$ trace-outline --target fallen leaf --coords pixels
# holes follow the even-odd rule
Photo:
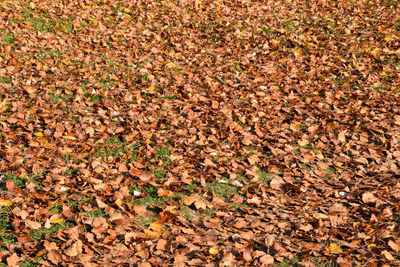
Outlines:
[[[363,202],[368,204],[372,204],[376,203],[377,199],[374,194],[371,193],[371,192],[367,192],[362,194],[362,198]]]
[[[390,261],[394,261],[395,260],[391,253],[386,250],[385,250],[381,252],[385,257],[386,259]]]
[[[64,222],[64,219],[60,218],[56,219],[50,219],[49,222],[53,224],[60,224]]]
[[[82,241],[78,240],[79,241],[74,242],[65,252],[66,255],[70,257],[74,257],[80,255],[82,253],[82,249],[83,245]]]
[[[159,250],[166,250],[167,241],[165,239],[161,239],[157,242],[156,249]]]
[[[150,229],[157,232],[162,231],[160,230],[164,227],[162,225],[155,222],[154,222],[149,225],[149,229]]]
[[[133,211],[134,209],[135,214],[140,215],[147,213],[147,207],[144,205],[137,205],[133,207]]]
[[[213,248],[213,247],[209,249],[209,254],[213,255],[217,255],[219,252],[217,248]]]
[[[41,223],[36,221],[26,220],[25,223],[25,225],[34,230],[38,230],[39,229],[42,227]]]
[[[198,195],[194,195],[190,196],[183,195],[182,197],[181,195],[181,200],[184,205],[189,206],[191,205],[196,201],[200,200],[200,197]]]
[[[346,138],[345,133],[347,133],[343,131],[341,132],[340,132],[338,136],[338,140],[343,143],[347,142],[346,141]]]
[[[331,243],[329,247],[326,248],[326,251],[331,254],[339,254],[343,253],[343,252],[339,245],[335,243]]]
[[[20,260],[16,253],[13,253],[11,256],[7,257],[6,262],[7,260],[7,265],[10,266],[16,266]]]
[[[318,220],[327,220],[330,218],[326,215],[321,213],[316,213],[312,215],[314,216],[313,217],[317,219]]]
[[[63,138],[69,140],[76,140],[76,137],[69,135],[64,135]]]
[[[264,266],[268,265],[272,265],[274,262],[274,260],[273,256],[267,254],[263,256],[260,259],[260,264],[261,262]]]
[[[47,253],[47,259],[52,263],[55,265],[58,265],[62,260],[62,254],[57,250],[52,250]]]
[[[391,240],[389,240],[388,243],[389,247],[395,251],[398,252],[400,251],[400,246],[396,243]]]
[[[13,202],[9,200],[0,200],[0,207],[9,207],[13,205]]]

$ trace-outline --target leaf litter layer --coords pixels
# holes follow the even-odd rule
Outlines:
[[[7,1],[0,2],[0,244],[1,264],[28,266],[84,263],[88,266],[135,264],[142,266],[174,265],[215,266],[302,266],[399,265],[400,133],[399,97],[400,89],[400,5],[395,1],[106,1]]]

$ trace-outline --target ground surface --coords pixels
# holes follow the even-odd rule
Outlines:
[[[197,1],[87,1],[0,1],[0,243],[2,264],[27,266],[84,263],[88,266],[122,265],[133,262],[142,266],[176,265],[215,266],[305,265],[328,266],[340,265],[399,266],[400,134],[399,90],[400,56],[400,7],[397,1]]]

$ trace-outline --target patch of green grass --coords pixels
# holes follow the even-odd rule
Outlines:
[[[209,208],[206,208],[204,211],[199,214],[199,217],[202,218],[207,217],[211,217],[211,218],[215,216],[217,212],[217,211],[214,210]]]
[[[55,23],[51,21],[47,21],[43,19],[37,18],[31,18],[26,20],[26,21],[34,23],[33,24],[33,29],[37,31],[41,31],[42,32],[55,34],[55,32],[54,28],[56,25]]]
[[[6,208],[4,207],[3,206],[0,210],[0,232],[2,232],[6,231],[9,225],[8,220],[9,220],[9,216]]]
[[[337,76],[339,77],[335,77],[333,80],[334,82],[340,85],[342,85],[347,81],[347,77]]]
[[[150,184],[146,184],[143,189],[144,192],[148,194],[152,197],[156,197],[158,196],[157,191],[158,193],[158,189],[154,186]]]
[[[5,34],[3,37],[3,41],[6,43],[10,44],[14,42],[15,38],[14,36],[9,34]]]
[[[392,82],[395,78],[395,76],[391,75],[387,75],[382,77],[382,82],[385,83],[392,83]]]
[[[224,183],[208,183],[207,186],[209,190],[213,190],[213,191],[217,197],[225,199],[229,196],[238,193],[238,189],[234,186]]]
[[[0,77],[0,82],[3,83],[10,84],[11,83],[11,79],[6,77]]]
[[[174,100],[178,98],[175,96],[170,96],[167,95],[160,97],[160,100]]]
[[[154,213],[148,213],[150,214],[140,215],[139,215],[135,217],[135,221],[137,224],[138,225],[142,227],[147,227],[152,223],[158,219]]]
[[[129,193],[132,195],[134,195],[135,190],[136,191],[141,193],[142,191],[136,186],[130,186],[129,189]]]
[[[87,98],[92,102],[97,103],[102,101],[102,96],[96,94],[86,93],[83,95]]]
[[[66,223],[61,223],[63,224],[58,224],[52,225],[52,227],[48,229],[47,228],[43,228],[39,230],[33,231],[30,235],[31,238],[35,240],[42,240],[46,238],[47,240],[46,236],[49,236],[54,234],[61,230],[65,229],[71,226],[70,224]]]
[[[54,213],[58,213],[62,211],[62,208],[63,206],[61,202],[57,201],[55,204],[50,207],[49,211]]]
[[[15,235],[7,233],[0,233],[0,237],[4,245],[5,244],[13,244],[17,242],[17,237]]]
[[[108,157],[122,158],[122,162],[130,162],[135,161],[138,159],[138,155],[137,150],[141,147],[141,143],[136,143],[132,145],[127,146],[126,141],[127,140],[120,140],[117,138],[109,138],[104,142],[104,146],[101,147],[96,150],[95,155],[100,156],[103,158]]]
[[[295,153],[299,153],[301,149],[313,149],[313,146],[310,144],[306,144],[308,145],[300,146],[294,150]]]
[[[308,164],[302,163],[301,163],[299,164],[301,169],[303,169],[307,171],[313,171],[316,169],[312,167]]]
[[[188,191],[192,192],[197,188],[199,187],[199,184],[193,183],[192,184],[186,185],[182,187],[182,189]]]
[[[39,186],[39,188],[43,187],[43,173],[38,173],[40,174],[32,175],[29,180],[33,182]]]
[[[179,211],[188,222],[195,214],[195,213],[192,209],[187,206],[185,206],[183,205],[180,209]]]
[[[159,159],[163,161],[164,165],[169,165],[171,162],[170,158],[171,152],[170,153],[170,148],[167,144],[167,146],[161,147],[157,150],[157,154],[156,154]]]
[[[104,218],[108,217],[108,216],[103,208],[98,208],[100,209],[92,210],[87,213],[89,217],[95,218],[99,218],[100,217]]]
[[[34,258],[36,259],[24,261],[19,264],[20,267],[34,267],[39,265],[39,263],[38,262],[43,258],[39,257]]]
[[[268,185],[269,185],[272,180],[274,177],[274,175],[267,172],[264,172],[260,170],[256,173],[259,175],[259,182],[260,180],[263,184]]]
[[[287,267],[298,266],[298,264],[300,261],[300,259],[296,257],[293,257],[291,260],[289,259],[283,261],[279,263],[275,263],[274,266],[277,267]]]
[[[398,31],[400,31],[400,20],[399,22],[397,22],[396,26],[395,24],[395,29]]]
[[[2,207],[0,210],[0,239],[1,239],[3,244],[11,244],[16,242],[17,241],[17,237],[14,235],[6,232],[9,226],[9,219],[8,210],[6,207]]]
[[[70,168],[64,172],[64,175],[69,176],[77,174],[77,171],[79,170],[72,168]]]
[[[12,172],[8,172],[10,173],[5,174],[3,179],[2,182],[2,183],[6,184],[4,183],[9,180],[13,180],[14,184],[21,189],[25,187],[26,181],[26,179],[18,176],[14,173]]]
[[[324,261],[320,262],[319,258],[318,257],[314,257],[313,260],[314,265],[317,267],[337,267],[339,266],[333,263],[328,263]]]
[[[251,206],[246,203],[229,203],[233,208],[237,209],[242,208],[247,208]]]
[[[76,208],[79,206],[79,202],[76,200],[68,198],[66,201],[67,201],[67,204],[69,207]]]
[[[160,169],[154,168],[152,171],[152,172],[155,176],[156,178],[160,180],[166,178],[168,171],[168,169],[164,167],[165,168]]]
[[[157,197],[147,196],[140,199],[136,199],[129,201],[134,205],[143,205],[147,207],[155,205],[156,206],[160,206],[162,205],[169,200],[173,199],[169,197]]]

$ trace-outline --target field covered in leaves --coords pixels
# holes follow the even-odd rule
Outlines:
[[[187,266],[400,266],[400,5],[398,1],[383,0],[305,1],[268,0],[124,1],[5,1],[0,1],[0,253],[2,265],[32,266],[78,264],[89,266]]]

